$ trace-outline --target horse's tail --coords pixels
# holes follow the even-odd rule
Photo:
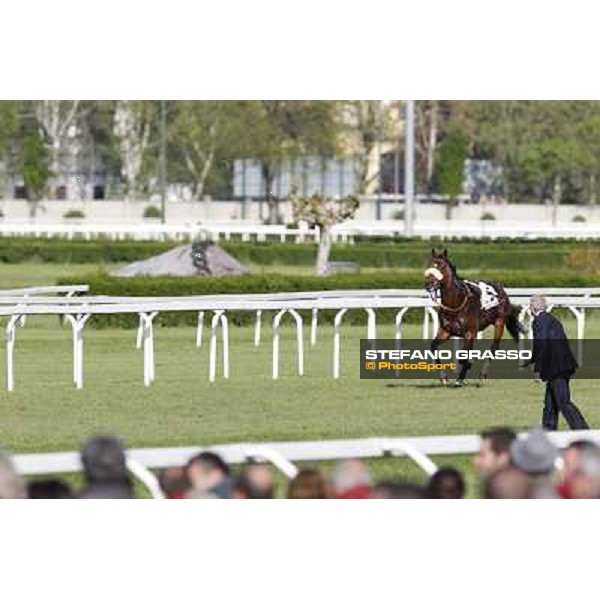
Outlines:
[[[507,316],[505,320],[505,324],[508,331],[513,339],[518,343],[520,334],[524,334],[525,330],[518,318],[519,308],[513,305],[510,305],[510,309]]]

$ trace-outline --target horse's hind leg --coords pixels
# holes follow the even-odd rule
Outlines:
[[[435,352],[442,343],[450,338],[450,332],[444,329],[439,328],[435,338],[431,341],[431,350]],[[441,384],[446,385],[448,382],[448,376],[445,370],[440,369],[438,372],[439,379]],[[441,364],[441,361],[436,357],[436,364]]]
[[[498,316],[494,324],[494,338],[490,348],[491,351],[494,352],[499,348],[501,340],[503,336],[505,324],[505,320],[504,316]],[[487,380],[491,363],[491,359],[485,359],[483,365],[482,370],[480,376],[480,380]]]

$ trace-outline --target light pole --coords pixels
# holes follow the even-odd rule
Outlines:
[[[167,128],[166,115],[166,101],[161,99],[160,104],[161,119],[160,134],[160,177],[161,199],[161,223],[165,225],[166,219],[166,181],[167,177],[166,152],[166,132]]]
[[[405,107],[405,162],[404,185],[404,211],[405,235],[409,237],[413,236],[414,198],[414,100],[407,100]]]

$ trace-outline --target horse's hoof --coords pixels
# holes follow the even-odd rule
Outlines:
[[[450,387],[457,388],[465,387],[467,384],[465,380],[456,380],[452,385],[452,386]]]
[[[449,379],[446,377],[439,379],[441,385],[444,386],[448,386],[449,382]]]

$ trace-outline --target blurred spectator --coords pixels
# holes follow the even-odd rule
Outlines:
[[[424,489],[417,485],[405,482],[395,482],[385,481],[377,484],[373,489],[370,495],[370,499],[423,499],[427,497]]]
[[[453,468],[440,468],[430,478],[427,488],[427,497],[437,499],[463,499],[465,492],[465,485],[463,477],[459,471]]]
[[[0,451],[0,499],[22,499],[26,498],[26,490],[24,482],[14,468],[11,458],[7,453]]]
[[[331,476],[330,481],[334,497],[340,499],[369,499],[372,487],[372,479],[366,466],[361,460],[345,460],[339,462],[336,466]]]
[[[74,495],[69,485],[57,479],[46,479],[29,482],[27,488],[27,495],[29,499],[73,499]]]
[[[306,469],[299,472],[294,479],[290,482],[288,490],[288,498],[293,499],[324,499],[328,497],[326,481],[318,470],[314,469]]]
[[[524,472],[513,466],[509,466],[497,472],[484,482],[484,497],[488,499],[526,499],[531,498],[532,487],[530,477]]]
[[[90,438],[82,449],[81,456],[86,482],[86,487],[79,497],[83,499],[128,499],[133,498],[133,490],[131,482],[126,466],[125,452],[121,441],[118,437],[101,435]]]
[[[269,466],[265,464],[255,463],[244,466],[236,483],[235,488],[234,496],[239,499],[272,499],[274,496],[274,480],[272,472]]]
[[[220,456],[212,452],[205,451],[200,453],[192,458],[188,463],[187,468],[187,476],[189,480],[191,488],[188,493],[186,498],[193,499],[230,499],[233,495],[233,485],[230,473],[230,469]]]
[[[564,497],[576,499],[596,499],[600,498],[600,448],[593,445],[580,449],[578,454],[577,465],[567,481],[567,493]]]
[[[158,480],[161,489],[166,499],[185,499],[190,486],[185,467],[172,467],[163,470],[159,475]]]
[[[536,427],[528,432],[525,436],[516,439],[511,446],[511,461],[514,466],[529,476],[532,485],[531,496],[535,498],[558,498],[557,493],[551,478],[556,461],[559,456],[558,450],[549,438],[542,427]]]
[[[588,440],[578,440],[569,444],[563,452],[562,457],[563,461],[562,472],[562,476],[564,480],[569,480],[572,475],[577,471],[579,464],[579,460],[582,450],[593,449],[597,447],[594,443]]]
[[[475,459],[475,466],[480,479],[483,483],[500,470],[508,466],[510,462],[510,447],[516,436],[513,430],[503,427],[499,427],[483,431],[481,435],[481,443],[479,451]]]

